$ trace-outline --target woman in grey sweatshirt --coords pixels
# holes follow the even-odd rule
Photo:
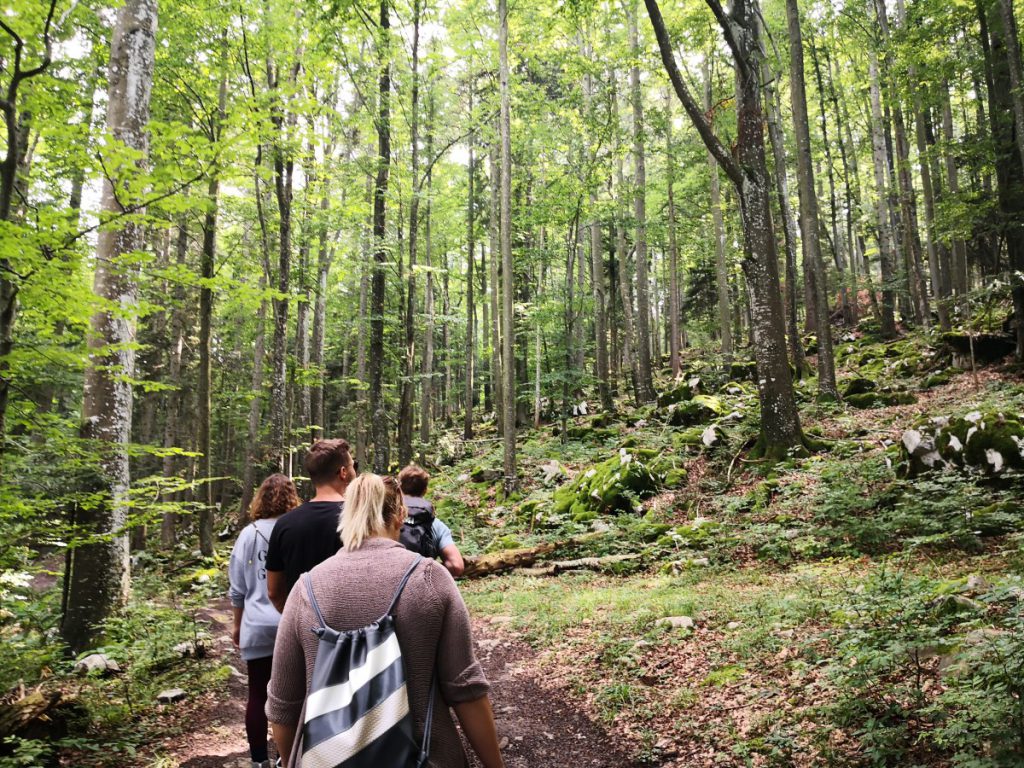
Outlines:
[[[264,480],[254,497],[250,510],[251,523],[242,530],[233,548],[229,563],[229,596],[233,609],[232,638],[248,668],[249,691],[245,722],[253,768],[269,768],[267,737],[268,722],[264,711],[271,672],[271,665],[280,614],[269,600],[265,562],[270,536],[278,517],[299,505],[300,501],[292,480],[283,474],[273,474]]]

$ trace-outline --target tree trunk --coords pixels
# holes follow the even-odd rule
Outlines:
[[[883,120],[881,107],[877,55],[870,48],[869,57],[870,99],[872,120],[871,125],[874,175],[877,195],[876,216],[881,276],[881,332],[883,337],[887,339],[895,338],[897,334],[895,320],[895,273],[893,257],[894,252],[890,221],[888,190],[885,173],[888,157],[883,130]]]
[[[424,349],[421,367],[420,447],[420,464],[426,464],[426,451],[431,439],[434,361],[434,330],[435,326],[434,307],[434,289],[432,263],[432,171],[428,170],[426,181],[427,187],[425,217],[425,254],[426,280],[424,302],[424,310],[426,317],[426,325],[424,335]],[[426,146],[427,157],[433,157],[433,128],[435,116],[435,101],[433,89],[428,94],[428,112]]]
[[[768,133],[773,153],[775,169],[775,185],[782,222],[785,252],[785,293],[784,297],[787,333],[792,364],[797,378],[801,378],[809,371],[803,344],[799,331],[796,300],[797,288],[796,250],[797,246],[796,227],[790,203],[785,148],[782,136],[778,91],[774,85],[774,79],[766,70],[764,77],[766,93]],[[716,178],[718,171],[713,157],[709,156],[712,166],[712,172]]]
[[[410,121],[411,180],[408,246],[409,250],[409,269],[406,290],[405,327],[405,360],[398,419],[398,464],[403,467],[410,463],[413,457],[412,440],[414,429],[413,406],[415,395],[415,374],[416,350],[415,346],[416,288],[416,268],[419,227],[419,205],[420,199],[419,174],[419,55],[421,0],[413,0],[413,26]],[[472,264],[472,249],[469,257]]]
[[[670,316],[668,325],[670,364],[673,377],[677,378],[681,372],[680,349],[681,334],[680,329],[680,293],[678,275],[678,252],[676,211],[673,188],[675,172],[672,139],[671,94],[666,90],[666,178],[668,201],[669,259],[669,312]]]
[[[390,54],[389,39],[390,29],[389,0],[379,0],[378,56],[380,71],[378,83],[378,117],[377,121],[378,151],[376,180],[374,185],[373,228],[374,257],[371,283],[369,357],[369,405],[373,446],[373,470],[379,474],[388,473],[390,463],[390,453],[388,419],[383,395],[384,321],[388,251],[386,240],[386,204],[390,163]]]
[[[504,487],[506,494],[514,492],[518,486],[516,463],[516,384],[513,342],[514,338],[514,310],[513,269],[511,243],[511,144],[510,95],[508,53],[508,0],[498,0],[499,42],[501,173],[500,196],[500,243],[503,279],[502,283],[503,349],[502,361],[503,369]]]
[[[1014,139],[1023,138],[1015,135],[1016,129],[1013,80],[1014,58],[1019,59],[1019,45],[1015,35],[1015,23],[1008,26],[1005,15],[1001,10],[1001,0],[989,0],[987,12],[992,76],[989,113],[992,125],[999,206],[1003,221],[1001,227],[1007,250],[1016,329],[1016,359],[1024,362],[1024,243],[1024,225],[1021,220],[1024,213],[1024,153]],[[1010,47],[1017,49],[1017,57],[1010,53]]]
[[[707,159],[709,164],[710,184],[710,197],[715,249],[715,267],[718,322],[722,354],[727,362],[731,360],[733,353],[733,342],[730,316],[731,316],[725,229],[724,226],[718,163],[713,153],[709,149]],[[710,64],[706,63],[704,74],[704,107],[709,113],[712,109],[712,81]]]
[[[184,401],[183,392],[184,386],[181,377],[184,343],[186,334],[185,293],[180,283],[176,283],[173,293],[174,305],[171,317],[171,341],[168,356],[168,367],[167,380],[174,384],[174,389],[168,392],[165,402],[165,421],[162,445],[166,449],[175,448],[179,442],[179,423]],[[178,515],[173,512],[165,512],[161,524],[161,548],[170,549],[176,544]],[[176,246],[176,264],[179,269],[185,269],[188,246],[187,218],[183,215],[179,224]],[[175,476],[177,462],[173,453],[167,453],[162,460],[162,477],[169,480]],[[164,493],[162,501],[171,501],[173,494]]]
[[[946,146],[944,161],[948,194],[954,202],[960,193],[958,172],[954,147],[956,140],[954,129],[948,82],[944,81],[941,89],[943,104],[943,134]],[[965,306],[965,296],[968,289],[967,268],[967,253],[966,244],[963,238],[954,236],[952,243],[953,256],[951,266],[950,283],[952,292],[960,301],[962,310]]]
[[[466,441],[472,439],[474,434],[473,412],[474,400],[474,379],[475,341],[474,337],[475,315],[474,293],[475,237],[474,201],[475,197],[475,163],[473,139],[471,135],[469,142],[469,154],[467,188],[467,260],[466,283],[466,320],[464,397],[465,401],[463,436]],[[473,88],[471,83],[469,95],[469,114],[473,111],[474,97]]]
[[[132,395],[131,380],[134,375],[133,316],[137,305],[137,268],[119,262],[143,246],[143,223],[131,220],[116,229],[102,229],[98,235],[94,293],[103,301],[112,303],[119,311],[97,310],[91,318],[89,344],[92,363],[86,370],[83,395],[83,437],[93,441],[98,458],[97,473],[89,490],[96,493],[96,501],[78,506],[76,522],[91,535],[103,537],[98,541],[75,548],[69,566],[66,608],[60,629],[72,652],[77,653],[95,644],[105,619],[126,600],[130,584],[128,546],[125,529],[130,478],[126,448],[131,438]],[[145,159],[148,148],[146,133],[153,76],[157,9],[156,0],[128,0],[119,11],[110,50],[107,129],[114,138]],[[125,212],[117,194],[131,194],[125,184],[108,179],[104,182],[101,205],[104,212],[115,215]]]
[[[631,50],[634,62],[630,72],[634,171],[634,213],[636,228],[635,254],[637,307],[636,316],[636,353],[638,373],[638,395],[641,403],[655,399],[652,375],[647,231],[646,210],[646,167],[642,96],[640,88],[639,67],[640,50],[637,25],[637,0],[631,0],[628,24]]]
[[[811,264],[816,314],[815,322],[818,338],[817,368],[818,374],[818,397],[824,400],[837,400],[839,396],[837,387],[831,334],[830,313],[825,270],[819,239],[820,224],[811,153],[809,119],[805,90],[803,46],[798,7],[795,0],[786,0],[790,53],[791,96],[794,131],[796,139],[801,233],[806,262]]]
[[[500,243],[499,231],[500,215],[499,199],[501,170],[498,165],[498,147],[492,142],[489,148],[490,188],[489,225],[490,306],[491,312],[491,356],[490,365],[496,423],[498,434],[503,434],[504,404],[502,374],[501,314],[499,308],[499,296],[502,292],[501,283],[499,277]]]
[[[716,135],[704,112],[693,98],[677,67],[672,46],[656,0],[644,0],[657,37],[662,60],[676,92],[702,139],[733,182],[740,200],[744,239],[743,269],[749,289],[761,418],[761,435],[755,453],[773,461],[785,456],[791,449],[803,450],[804,438],[801,428],[786,353],[784,316],[779,287],[777,254],[770,213],[770,196],[764,147],[764,117],[762,112],[758,60],[760,53],[759,18],[756,5],[746,0],[735,0],[728,15],[715,4],[721,26],[736,62],[737,128],[736,160]]]

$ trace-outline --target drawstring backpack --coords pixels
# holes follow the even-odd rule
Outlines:
[[[384,615],[365,627],[348,631],[334,630],[327,625],[314,596],[310,574],[304,575],[309,600],[320,624],[310,630],[320,638],[304,711],[302,738],[302,768],[422,768],[427,765],[435,693],[436,679],[432,679],[422,742],[418,748],[415,743],[406,685],[406,674],[392,612],[411,575],[423,557],[417,556],[402,578]]]

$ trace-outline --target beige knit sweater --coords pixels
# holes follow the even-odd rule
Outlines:
[[[469,764],[447,705],[476,700],[488,693],[489,686],[474,653],[468,611],[450,573],[438,563],[427,559],[416,568],[395,608],[396,630],[406,669],[408,696],[415,723],[417,741],[421,738],[432,674],[436,668],[440,698],[435,701],[429,764],[432,768],[463,768]],[[337,630],[354,630],[380,618],[403,575],[416,556],[398,543],[388,538],[370,538],[354,551],[342,550],[312,570],[314,593],[327,624]],[[310,629],[319,624],[306,593],[305,580],[301,578],[289,595],[277,634],[266,712],[271,722],[297,726],[314,664],[318,638]],[[291,765],[302,766],[298,758]]]

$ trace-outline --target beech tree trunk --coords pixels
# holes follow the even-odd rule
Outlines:
[[[398,465],[404,467],[413,460],[412,439],[414,431],[413,406],[415,395],[415,365],[416,269],[419,226],[419,51],[421,0],[413,0],[413,27],[410,122],[411,181],[408,246],[409,250],[409,268],[406,289],[405,328],[405,360],[398,419]],[[470,251],[470,264],[473,259]]]
[[[785,253],[785,284],[784,298],[787,334],[792,364],[797,378],[801,378],[807,373],[808,369],[803,343],[799,331],[796,300],[797,288],[796,247],[796,226],[790,201],[787,172],[787,161],[782,133],[778,91],[774,86],[774,77],[766,70],[763,77],[765,82],[767,111],[768,134],[773,153],[775,169],[775,184],[783,230]],[[713,165],[713,173],[717,176],[717,165]],[[714,163],[714,159],[709,155],[710,162]]]
[[[464,394],[465,402],[463,432],[464,439],[469,440],[473,438],[474,430],[473,413],[475,345],[474,333],[475,319],[474,291],[475,237],[474,201],[475,195],[475,160],[473,143],[470,139],[469,147],[467,209],[467,255],[466,286],[466,310],[465,369]],[[473,93],[471,88],[469,110],[473,109]]]
[[[378,83],[378,116],[377,121],[378,147],[377,170],[374,188],[373,217],[373,238],[374,256],[371,282],[369,352],[369,405],[373,446],[373,470],[379,474],[387,474],[390,463],[390,450],[388,420],[383,395],[383,365],[386,274],[388,251],[386,240],[386,204],[390,165],[390,54],[389,39],[390,21],[388,0],[381,0],[379,6],[378,55],[380,71]]]
[[[513,341],[514,337],[514,308],[513,271],[511,241],[511,139],[510,98],[508,52],[508,0],[498,0],[499,32],[500,126],[501,157],[500,220],[499,224],[503,279],[502,284],[503,304],[502,308],[503,324],[503,405],[504,487],[506,494],[514,492],[518,486],[516,463],[516,385]]]
[[[895,286],[894,249],[890,219],[888,186],[886,180],[886,167],[889,161],[883,130],[883,119],[881,107],[877,54],[870,48],[869,57],[870,101],[872,118],[871,125],[874,176],[877,196],[876,210],[877,235],[881,281],[881,332],[883,337],[889,339],[895,338],[897,334],[895,319]]]
[[[131,381],[135,366],[133,314],[137,306],[137,267],[120,261],[144,244],[144,224],[130,219],[114,229],[101,229],[98,236],[94,291],[101,301],[110,302],[119,311],[97,310],[90,320],[89,346],[92,363],[86,370],[83,395],[82,436],[92,442],[99,460],[94,483],[95,501],[77,506],[76,522],[101,540],[75,548],[69,564],[67,600],[61,626],[63,636],[74,654],[94,645],[105,619],[126,600],[130,585],[128,540],[125,529],[128,509],[126,504],[130,481],[127,446],[131,439],[132,399]],[[118,13],[110,51],[107,129],[114,139],[145,158],[148,150],[147,132],[153,76],[157,10],[156,0],[128,0]],[[131,194],[125,181],[105,179],[101,202],[103,212],[114,215],[125,213],[119,198]]]
[[[637,306],[636,311],[636,350],[638,374],[638,395],[641,403],[654,399],[651,356],[650,307],[649,292],[646,205],[646,163],[642,97],[640,88],[639,67],[640,50],[637,26],[637,0],[631,0],[629,16],[629,35],[634,63],[630,72],[631,96],[633,122],[634,194],[634,213],[636,229],[635,253]]]
[[[666,176],[668,203],[669,257],[669,312],[670,316],[668,325],[670,364],[673,377],[678,377],[681,371],[680,350],[681,335],[680,326],[680,299],[678,253],[676,210],[673,190],[675,173],[672,138],[671,94],[666,90]]]
[[[803,46],[798,7],[795,0],[786,0],[790,53],[791,95],[794,131],[796,139],[801,232],[806,261],[813,268],[811,277],[815,298],[815,325],[818,337],[817,369],[819,399],[839,400],[831,335],[830,308],[826,283],[826,274],[819,241],[820,224],[817,193],[815,187],[811,153],[809,119],[805,90]]]
[[[715,254],[715,267],[718,322],[722,354],[727,362],[731,360],[733,353],[733,346],[725,228],[723,217],[718,163],[713,152],[709,150],[707,156],[710,178],[710,196]],[[712,109],[713,87],[709,62],[704,69],[704,107],[706,112],[710,113]]]
[[[735,0],[727,14],[715,0],[709,0],[736,63],[737,130],[735,159],[715,134],[703,111],[693,98],[675,63],[674,51],[656,0],[645,0],[665,68],[679,98],[706,145],[732,181],[740,199],[744,241],[743,269],[749,291],[761,417],[761,435],[755,453],[773,461],[785,456],[791,449],[803,450],[804,439],[799,420],[786,351],[784,317],[779,286],[777,253],[770,212],[770,188],[764,150],[764,117],[761,109],[759,16],[756,4],[747,0]]]
[[[489,147],[488,161],[490,172],[489,230],[490,304],[491,316],[491,351],[490,366],[494,405],[495,418],[498,434],[503,434],[504,412],[504,404],[502,374],[501,318],[499,296],[502,291],[499,275],[500,245],[499,228],[500,217],[499,194],[501,172],[498,163],[498,148],[493,141]]]

